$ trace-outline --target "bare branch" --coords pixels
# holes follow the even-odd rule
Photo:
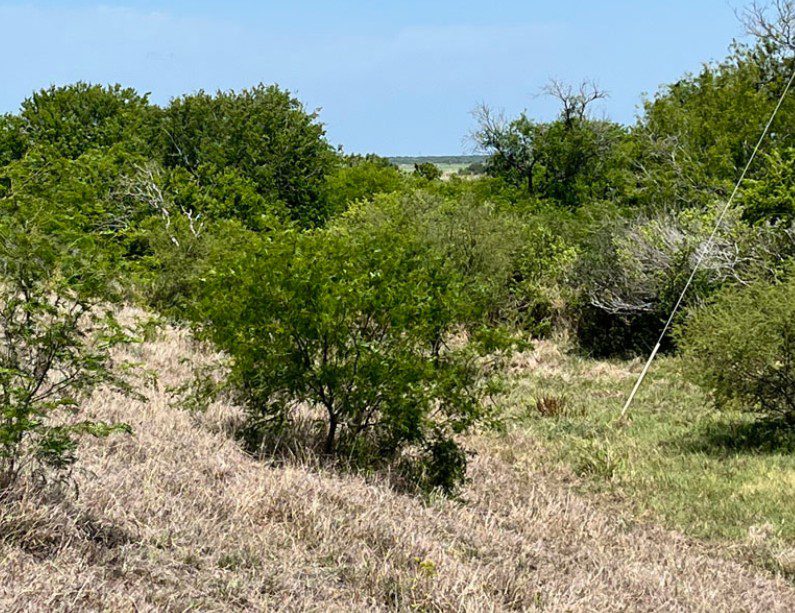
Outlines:
[[[483,101],[474,108],[471,115],[476,119],[478,126],[471,134],[471,139],[475,144],[479,151],[489,153],[494,149],[495,144],[499,143],[499,135],[505,132],[508,122],[503,112],[496,112],[492,109]]]
[[[576,87],[556,79],[551,79],[547,85],[542,88],[542,93],[557,99],[561,105],[561,118],[567,126],[576,120],[583,120],[587,118],[589,106],[599,100],[609,98],[609,93],[603,90],[593,80],[585,80]]]
[[[156,163],[149,163],[135,166],[135,174],[122,176],[115,195],[129,198],[138,203],[146,205],[163,217],[166,230],[170,229],[175,204],[160,188],[162,171]],[[200,215],[180,204],[177,211],[188,221],[189,231],[197,238],[203,229],[203,222]],[[175,236],[171,235],[172,242],[179,246],[179,242]]]
[[[777,0],[767,3],[761,3],[755,0],[752,4],[738,15],[746,29],[747,33],[757,38],[762,42],[769,43],[784,50],[795,51],[795,0]]]

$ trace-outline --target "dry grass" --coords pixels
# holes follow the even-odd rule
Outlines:
[[[562,415],[566,412],[568,403],[565,396],[545,395],[537,398],[535,404],[536,412],[540,415],[546,417],[556,417]]]
[[[81,494],[76,500],[46,501],[31,493],[0,508],[0,610],[33,610],[321,610],[382,609],[465,610],[542,609],[559,610],[716,610],[795,611],[795,589],[780,579],[724,558],[720,553],[669,531],[632,525],[603,505],[575,495],[565,477],[519,460],[532,456],[533,439],[519,433],[497,439],[484,436],[470,441],[480,452],[472,464],[472,481],[461,502],[442,500],[429,503],[393,491],[382,482],[295,465],[271,466],[244,455],[229,434],[240,411],[217,404],[201,416],[177,408],[166,388],[183,383],[196,363],[214,359],[196,351],[187,333],[170,331],[163,339],[133,349],[136,358],[158,373],[158,379],[140,383],[147,400],[135,401],[108,393],[97,393],[89,409],[97,418],[126,421],[134,427],[135,435],[88,443],[82,449],[82,468],[91,473],[79,477]]]

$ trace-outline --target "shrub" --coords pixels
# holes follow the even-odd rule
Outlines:
[[[151,106],[146,95],[141,96],[135,90],[118,85],[102,86],[79,82],[71,85],[55,86],[36,92],[22,103],[18,124],[21,138],[27,147],[38,145],[50,147],[61,156],[73,159],[92,149],[109,147],[119,144],[130,150],[142,152],[151,152],[155,138],[158,114],[155,107]]]
[[[147,305],[156,309],[162,314],[169,316],[183,317],[196,295],[198,278],[204,266],[209,246],[197,225],[178,210],[174,215],[167,218],[153,218],[142,224],[135,239],[138,243],[137,249],[146,255],[126,266],[135,282],[135,288]],[[234,222],[230,222],[235,227],[240,226]],[[227,224],[218,224],[219,229]]]
[[[458,174],[462,176],[478,176],[486,174],[486,164],[483,162],[473,162],[459,170]]]
[[[782,150],[776,149],[764,156],[762,167],[757,176],[749,180],[743,192],[741,197],[745,218],[754,223],[769,221],[782,221],[790,224],[795,222],[795,148],[790,147]]]
[[[202,165],[194,172],[190,172],[183,168],[176,168],[162,175],[163,179],[164,196],[168,203],[177,211],[203,221],[226,219],[235,219],[252,229],[256,230],[262,228],[262,220],[275,215],[287,219],[290,215],[284,203],[271,196],[264,196],[260,194],[254,181],[243,174],[240,170],[233,167],[220,168],[210,165]]]
[[[718,407],[736,406],[740,408],[784,419],[790,426],[795,425],[795,273],[790,269],[788,278],[778,285],[762,280],[740,289],[732,288],[720,292],[710,304],[696,309],[685,325],[678,330],[688,365],[687,373],[711,394]]]
[[[456,198],[443,198],[421,190],[409,195],[380,198],[371,206],[353,211],[340,223],[362,234],[377,232],[384,244],[389,244],[391,231],[409,236],[419,244],[419,248],[427,251],[429,262],[437,262],[440,272],[462,288],[451,304],[456,310],[459,323],[474,325],[495,319],[509,303],[516,255],[524,245],[525,237],[513,216],[501,212],[486,202],[482,202],[468,192]]]
[[[552,200],[560,205],[574,207],[623,194],[629,179],[624,149],[627,141],[627,129],[608,121],[591,119],[587,107],[604,95],[594,88],[591,93],[594,97],[589,98],[582,88],[578,94],[555,85],[554,95],[562,101],[560,114],[557,120],[547,123],[538,123],[523,113],[511,121],[482,104],[475,112],[479,125],[472,136],[479,149],[489,156],[485,165],[488,173],[515,185],[524,187],[529,194]]]
[[[429,181],[433,181],[441,178],[443,174],[440,168],[431,162],[425,162],[421,163],[415,163],[413,174],[416,176]]]
[[[576,260],[575,242],[572,238],[572,226],[558,210],[551,214],[546,211],[535,215],[514,215],[514,229],[521,236],[512,254],[513,270],[510,286],[510,301],[504,310],[503,317],[514,324],[530,331],[537,336],[544,336],[564,326],[570,291],[567,286],[566,278],[572,265]]]
[[[219,92],[214,95],[201,92],[173,100],[164,113],[162,124],[164,163],[167,168],[180,167],[197,174],[204,167],[208,176],[219,176],[232,169],[250,185],[269,202],[283,202],[295,220],[306,226],[322,224],[329,214],[325,200],[325,178],[337,158],[325,138],[325,130],[317,120],[317,112],[306,112],[300,101],[276,86],[259,85],[239,92]]]
[[[347,164],[338,168],[327,177],[327,191],[330,210],[334,213],[344,212],[350,204],[362,200],[370,200],[378,194],[395,192],[399,190],[404,184],[404,179],[397,167],[387,164],[380,160],[362,159],[355,158]]]
[[[703,212],[690,209],[676,213],[665,212],[629,220],[614,216],[602,222],[604,226],[593,233],[583,249],[583,255],[575,272],[574,281],[581,293],[578,309],[578,335],[583,346],[597,355],[630,353],[653,346],[665,321],[699,258],[701,265],[686,296],[685,305],[695,303],[725,285],[743,284],[760,275],[774,275],[793,248],[788,228],[762,224],[752,228],[743,223],[741,209],[734,209],[724,218],[719,231],[708,247],[707,240],[715,224],[718,207]]]
[[[242,392],[251,416],[251,432],[294,428],[302,414],[323,415],[323,454],[342,454],[373,464],[398,459],[405,450],[425,466],[421,472],[426,485],[448,489],[463,473],[464,454],[459,453],[455,437],[488,417],[489,410],[482,400],[493,390],[495,372],[483,356],[511,347],[509,337],[484,329],[466,270],[482,270],[472,243],[465,245],[462,233],[434,237],[418,219],[417,211],[443,216],[443,202],[434,201],[435,206],[417,198],[383,198],[373,204],[363,204],[328,229],[301,233],[290,230],[261,235],[218,236],[196,316],[207,324],[206,333],[234,358],[233,375]],[[238,245],[231,254],[229,244]]]
[[[77,437],[82,434],[103,436],[128,427],[80,419],[80,402],[100,383],[121,383],[110,371],[109,349],[127,338],[110,314],[98,306],[85,290],[93,292],[96,288],[86,267],[65,258],[56,245],[36,232],[35,228],[14,226],[7,222],[0,228],[0,400],[0,496],[23,474],[45,480],[53,474],[60,479],[76,460]],[[72,243],[71,249],[80,250],[80,243]]]

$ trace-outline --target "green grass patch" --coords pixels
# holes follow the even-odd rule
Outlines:
[[[437,163],[436,165],[445,175],[452,174],[456,174],[470,165],[469,163]],[[414,163],[410,164],[399,164],[398,167],[402,172],[411,173],[414,171]]]
[[[620,424],[615,421],[641,367],[638,363],[595,361],[572,356],[556,356],[554,368],[543,367],[543,363],[516,377],[509,400],[515,428],[529,429],[540,441],[552,460],[567,465],[583,477],[588,488],[616,493],[630,505],[637,516],[672,527],[696,537],[741,544],[764,564],[795,576],[795,565],[790,556],[795,540],[795,432],[757,421],[746,413],[717,412],[702,392],[682,379],[680,359],[665,356],[655,364],[633,406],[626,423]],[[544,410],[554,398],[563,399],[563,408],[552,413]]]

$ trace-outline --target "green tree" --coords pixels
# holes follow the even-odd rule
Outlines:
[[[536,181],[540,195],[571,208],[596,201],[622,198],[631,178],[623,147],[627,137],[626,129],[617,124],[607,121],[575,118],[570,121],[560,120],[546,125],[537,138],[537,153],[541,163]]]
[[[110,348],[129,339],[107,308],[102,308],[96,296],[104,278],[92,257],[93,249],[89,238],[61,242],[44,233],[33,222],[5,219],[0,225],[0,497],[22,475],[45,481],[52,477],[61,480],[76,460],[75,451],[81,434],[104,436],[117,431],[129,431],[129,427],[87,420],[81,416],[81,402],[100,384],[123,385],[110,369]]]
[[[484,304],[477,296],[490,294],[492,280],[509,276],[499,263],[486,261],[496,240],[488,242],[485,226],[473,237],[460,222],[428,227],[422,220],[455,216],[436,198],[384,196],[371,203],[362,203],[325,230],[230,234],[229,228],[218,238],[203,277],[203,298],[196,311],[197,320],[206,323],[209,335],[234,358],[234,375],[249,408],[254,428],[290,428],[307,405],[324,422],[323,453],[332,454],[341,449],[372,462],[392,460],[408,446],[424,457],[431,486],[451,488],[465,461],[453,437],[489,416],[484,397],[492,389],[494,373],[482,356],[510,345],[508,338],[484,326]],[[469,330],[469,342],[452,342],[456,331]]]
[[[744,210],[744,216],[750,223],[756,223],[770,221],[791,224],[795,221],[795,148],[775,149],[765,156],[755,177],[747,181],[741,194],[740,200]]]
[[[591,201],[610,198],[623,193],[629,180],[628,166],[623,151],[628,132],[620,126],[608,121],[592,119],[589,115],[589,106],[607,95],[596,86],[587,82],[575,89],[554,81],[543,91],[559,100],[560,112],[558,119],[549,123],[539,123],[529,119],[524,113],[510,122],[483,105],[475,112],[479,125],[473,136],[479,148],[490,155],[487,166],[490,173],[518,185],[524,185],[530,194],[549,199],[568,207],[576,207]]]
[[[118,85],[102,86],[79,82],[72,85],[48,88],[35,93],[22,103],[18,121],[14,122],[26,149],[35,146],[48,146],[60,156],[74,159],[91,149],[106,148],[121,144],[129,150],[151,154],[157,128],[157,110],[149,104],[147,96],[141,96],[135,90]]]
[[[434,164],[429,162],[418,163],[420,164],[415,163],[413,174],[416,176],[428,181],[432,181],[440,179],[444,173]]]
[[[340,166],[328,175],[327,182],[327,196],[330,210],[334,213],[344,212],[350,204],[362,200],[371,200],[376,194],[389,193],[400,190],[405,184],[404,178],[398,168],[393,165],[376,160],[368,159],[355,159],[354,161],[348,160],[346,164]]]
[[[104,255],[120,257],[126,252],[128,238],[143,220],[159,212],[148,204],[125,196],[123,186],[128,176],[134,174],[137,168],[146,163],[146,158],[128,151],[122,143],[106,149],[92,149],[73,159],[59,156],[49,147],[37,146],[30,149],[22,159],[13,162],[3,169],[9,184],[4,194],[0,194],[0,211],[20,219],[36,219],[43,231],[58,235],[86,234],[103,244]]]
[[[14,160],[18,159],[23,155],[25,147],[22,132],[22,120],[18,116],[9,114],[0,116],[0,173],[3,166]]]
[[[530,193],[535,193],[535,176],[539,158],[536,144],[542,127],[532,121],[523,113],[516,119],[509,122],[500,114],[496,114],[485,104],[478,107],[474,113],[479,125],[472,137],[479,148],[490,156],[486,164],[487,171],[496,176],[500,176],[512,183],[524,185]]]
[[[283,203],[293,218],[306,226],[322,224],[329,215],[325,194],[326,176],[335,163],[335,154],[325,138],[324,128],[317,120],[317,112],[307,113],[298,100],[276,86],[260,86],[238,92],[219,92],[214,95],[201,92],[173,100],[164,113],[161,136],[163,144],[165,167],[184,167],[201,182],[203,178],[214,179],[233,169],[253,185],[260,196],[270,201]]]
[[[719,293],[709,305],[696,309],[685,326],[678,331],[688,365],[688,375],[708,391],[718,406],[723,408],[733,406],[782,419],[790,426],[795,425],[795,276],[792,270],[780,285],[761,280],[744,288],[730,288]]]
[[[783,59],[760,43],[752,47],[735,46],[730,56],[722,62],[705,65],[698,74],[685,76],[677,82],[662,88],[653,99],[646,102],[643,117],[633,131],[634,161],[638,183],[638,199],[651,208],[705,206],[715,199],[726,199],[750,157],[795,65],[789,57]],[[795,102],[791,96],[785,99],[771,131],[762,148],[762,154],[795,146],[795,135],[791,128],[795,121]],[[750,168],[749,179],[754,179],[763,168],[764,155]]]

